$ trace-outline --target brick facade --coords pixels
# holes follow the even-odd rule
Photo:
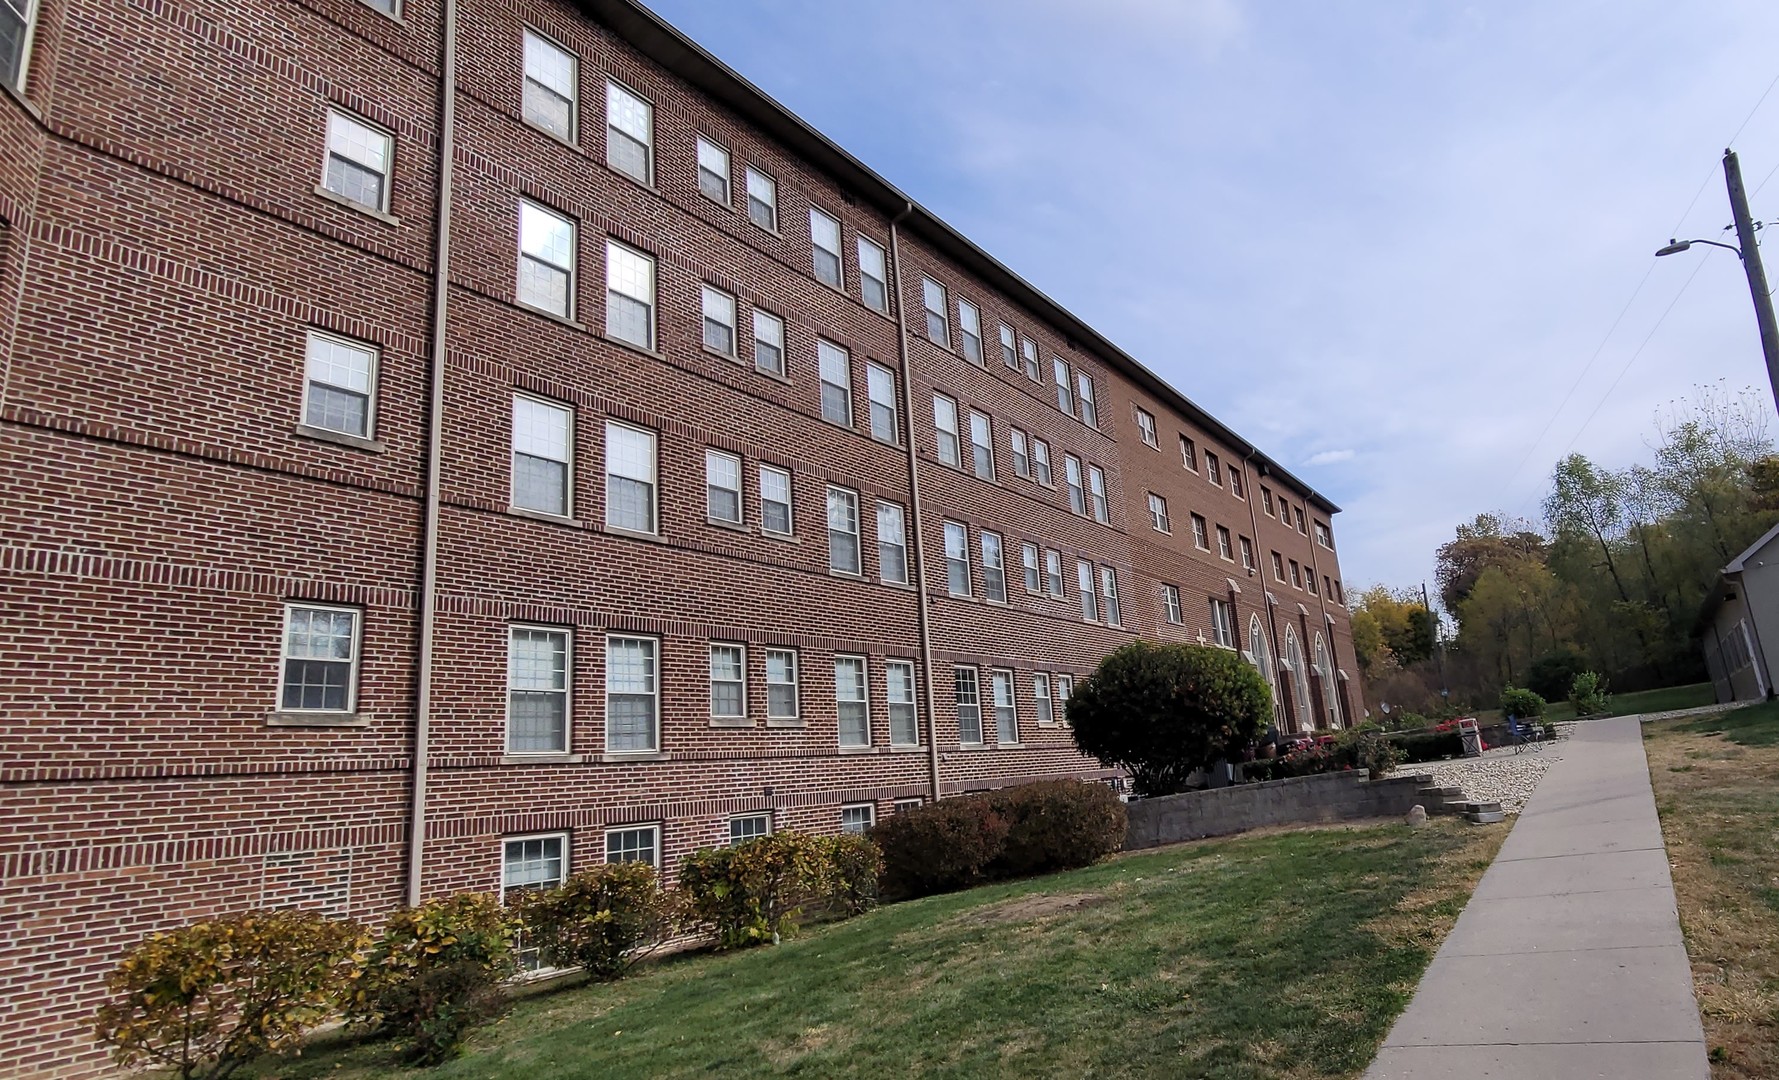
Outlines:
[[[446,26],[440,0],[407,0],[397,20],[359,0],[38,0],[22,87],[0,86],[0,1040],[0,1075],[86,1075],[104,1067],[87,1025],[103,974],[142,933],[244,906],[300,904],[370,919],[406,899],[417,847],[420,894],[502,887],[504,838],[565,833],[569,866],[604,859],[607,828],[656,824],[662,860],[727,840],[731,815],[770,810],[775,828],[838,829],[840,806],[932,797],[1048,775],[1111,776],[1074,751],[1065,724],[1040,722],[1034,676],[1079,677],[1132,637],[1213,640],[1210,600],[1231,602],[1236,647],[1259,619],[1276,672],[1288,631],[1307,660],[1279,680],[1282,729],[1337,726],[1359,699],[1335,552],[1314,537],[1336,508],[887,184],[625,0],[459,5],[452,129],[443,128]],[[279,703],[286,606],[294,601],[355,612],[355,703],[345,715],[293,715]],[[517,623],[569,633],[566,745],[543,756],[507,752],[509,628]],[[375,348],[374,429],[355,439],[305,425],[306,341],[316,331]],[[573,410],[568,513],[514,510],[512,412],[515,392]],[[559,318],[516,302],[521,199],[573,220],[576,244],[570,312]],[[658,745],[640,755],[606,747],[608,635],[653,641]],[[330,107],[392,136],[388,203],[372,214],[321,191]],[[571,142],[525,122],[522,36],[527,25],[577,58],[579,125]],[[643,536],[607,525],[607,423],[654,434],[657,528]],[[655,259],[653,341],[640,349],[606,335],[608,239]],[[607,165],[606,80],[652,104],[652,177],[644,185]],[[869,745],[841,746],[833,657],[865,658]],[[710,643],[745,648],[745,716],[711,718]],[[705,451],[741,459],[743,522],[713,522],[706,512]],[[859,573],[830,570],[827,489],[857,496]],[[817,339],[847,350],[851,428],[823,419]],[[876,528],[880,501],[903,508],[911,586],[885,581]],[[795,650],[799,679],[796,718],[767,716],[766,650]],[[893,744],[888,664],[914,665],[918,745]],[[841,289],[812,275],[811,206],[841,222]],[[432,646],[421,843],[412,844],[422,639]],[[701,286],[735,297],[735,355],[704,347]],[[755,368],[749,319],[756,308],[783,319],[785,378]],[[1122,625],[1084,621],[1076,574],[1113,572]],[[762,529],[760,467],[792,475],[791,533]],[[1067,459],[1104,475],[1105,523],[1071,511]],[[867,370],[874,363],[896,380],[894,439],[873,439]],[[862,302],[859,238],[891,252],[885,311]],[[1092,381],[1097,424],[1059,410],[1052,364]],[[699,192],[698,137],[730,154],[728,205]],[[955,671],[978,670],[981,742],[961,740]],[[777,228],[749,221],[745,168],[777,180]],[[960,468],[940,461],[933,395],[958,403]],[[1017,474],[1012,430],[1048,446],[1052,484]],[[967,530],[969,596],[948,588],[946,523]],[[993,602],[981,549],[985,531],[1002,538],[1006,603]],[[998,671],[1012,674],[1015,739],[998,738],[993,692]],[[928,340],[923,279],[945,287],[946,345]],[[972,470],[971,411],[992,427],[993,479]],[[443,341],[434,301],[442,213],[450,226]],[[1255,569],[1219,557],[1215,527],[1253,542]],[[982,363],[965,355],[958,301],[980,312]],[[1244,498],[1207,480],[1205,454],[1241,471]],[[1272,578],[1271,552],[1309,572],[1310,588]],[[1152,529],[1148,494],[1167,499],[1172,533]],[[1024,544],[1038,546],[1040,590],[1026,589]],[[450,199],[439,199],[446,134],[454,146]],[[1262,513],[1262,488],[1306,522]],[[432,415],[433,356],[442,356],[442,409]],[[1014,331],[1017,367],[1001,362],[1001,325]],[[1061,559],[1062,596],[1049,595],[1048,553]],[[1193,546],[1191,514],[1206,518],[1210,551]],[[1179,589],[1182,620],[1169,622],[1162,585]],[[1155,418],[1157,446],[1143,441],[1137,410]],[[1180,437],[1193,439],[1199,471],[1184,467]]]

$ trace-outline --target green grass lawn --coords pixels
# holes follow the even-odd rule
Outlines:
[[[1438,819],[1418,831],[1398,824],[1322,829],[1178,846],[1119,858],[1085,870],[894,905],[847,922],[814,929],[782,945],[728,954],[687,955],[646,966],[620,984],[563,986],[526,996],[502,1022],[477,1034],[464,1057],[428,1073],[411,1073],[394,1065],[387,1044],[323,1037],[298,1060],[262,1063],[251,1075],[282,1078],[424,1076],[445,1080],[731,1076],[877,1077],[1149,1076],[1227,1078],[1356,1077],[1370,1060],[1505,834]]]
[[[1614,716],[1661,712],[1710,705],[1716,700],[1711,682],[1705,682],[1623,694],[1612,694],[1605,715]],[[1573,708],[1568,701],[1552,702],[1546,711],[1546,719],[1553,721],[1573,720],[1575,715]],[[1486,710],[1475,714],[1483,725],[1500,721],[1500,710]]]

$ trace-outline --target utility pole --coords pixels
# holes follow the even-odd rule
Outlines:
[[[1447,685],[1443,665],[1443,646],[1440,633],[1440,623],[1431,606],[1426,585],[1423,580],[1421,587],[1424,608],[1432,622],[1434,652],[1436,657],[1441,685],[1442,702],[1449,701],[1449,689]]]
[[[1732,150],[1726,148],[1723,161],[1727,189],[1743,265],[1755,306],[1761,345],[1776,406],[1779,407],[1779,328],[1757,243],[1755,226],[1751,218],[1737,156]]]

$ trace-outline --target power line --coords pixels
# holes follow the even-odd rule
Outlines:
[[[1736,140],[1751,121],[1774,88],[1779,85],[1779,75],[1776,75],[1726,143],[1725,146],[1733,146]],[[1679,220],[1670,231],[1670,236],[1678,236],[1681,227],[1716,173],[1716,167],[1709,170],[1689,201]]]

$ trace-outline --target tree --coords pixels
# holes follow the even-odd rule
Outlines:
[[[1445,611],[1455,612],[1469,595],[1484,570],[1530,559],[1542,561],[1546,542],[1527,521],[1486,513],[1476,515],[1472,522],[1457,526],[1455,538],[1439,548],[1436,555],[1436,577]]]
[[[1233,651],[1206,646],[1136,641],[1109,654],[1094,673],[1077,686],[1069,702],[1069,718],[1077,747],[1103,764],[1128,770],[1140,795],[1160,795],[1182,791],[1190,773],[1241,753],[1255,742],[1272,719],[1271,693],[1262,674]]]
[[[1436,618],[1420,601],[1418,594],[1406,592],[1396,594],[1381,584],[1365,590],[1358,595],[1352,619],[1356,651],[1363,669],[1369,670],[1372,663],[1382,661],[1384,667],[1391,663],[1407,666],[1429,659],[1434,650]]]

